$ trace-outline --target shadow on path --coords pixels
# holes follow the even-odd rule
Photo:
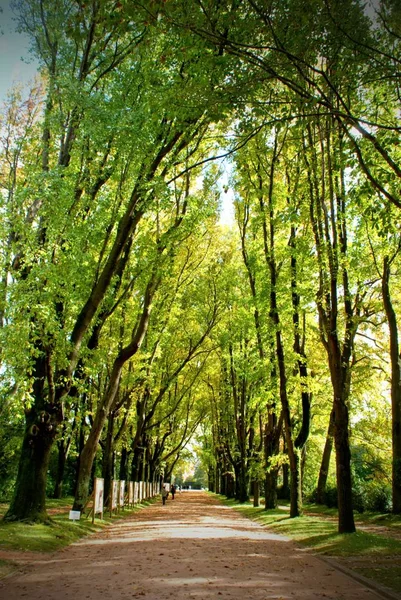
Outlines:
[[[270,600],[377,600],[381,596],[298,547],[286,538],[269,532],[258,524],[243,517],[235,510],[220,504],[206,493],[190,491],[178,494],[164,506],[160,503],[149,506],[131,516],[58,552],[34,561],[22,572],[0,581],[0,599],[6,600],[93,600],[101,598],[116,600],[139,598],[146,600],[159,600],[163,598],[185,599]]]

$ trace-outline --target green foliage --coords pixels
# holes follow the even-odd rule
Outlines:
[[[396,315],[400,313],[399,212],[399,41],[388,24],[398,33],[399,21],[393,0],[382,1],[373,26],[359,1],[289,0],[247,4],[211,1],[203,5],[180,1],[110,4],[104,0],[93,5],[66,0],[33,2],[15,4],[21,12],[20,27],[30,35],[33,49],[42,66],[42,78],[25,101],[18,92],[12,94],[0,122],[3,145],[0,151],[0,340],[1,356],[0,407],[0,495],[10,495],[16,474],[17,447],[23,435],[24,411],[49,409],[56,389],[59,422],[53,424],[54,438],[72,442],[65,475],[66,491],[74,489],[74,466],[97,413],[113,411],[115,451],[127,450],[130,461],[136,445],[145,444],[154,470],[171,469],[202,422],[197,451],[203,469],[242,474],[243,484],[288,460],[284,451],[264,462],[263,433],[273,406],[280,415],[280,392],[272,349],[277,333],[282,336],[291,422],[296,437],[302,426],[302,391],[312,394],[311,425],[304,467],[304,495],[309,496],[315,488],[333,395],[321,305],[339,300],[333,328],[342,348],[355,333],[345,387],[350,413],[355,501],[358,510],[389,506],[391,439],[388,340],[380,287],[383,257],[393,256],[391,285]],[[220,167],[210,159],[226,151],[230,153],[237,229],[228,233],[217,225]],[[138,333],[150,289],[149,317],[135,352],[123,363],[114,402],[106,394],[116,360]],[[299,314],[304,323],[294,324],[291,259],[296,260]],[[48,493],[56,481],[57,453],[53,450],[49,467]],[[335,503],[334,462],[330,466],[327,502]],[[103,432],[95,468],[100,475],[107,439]],[[275,292],[281,325],[274,325],[269,298]],[[294,348],[294,333],[301,333],[303,353]],[[306,361],[308,376],[300,377],[299,362]],[[353,311],[351,324],[343,308],[349,302]],[[278,278],[270,277],[273,251]],[[326,240],[317,245],[314,226]]]
[[[0,442],[0,501],[2,502],[9,501],[12,495],[14,488],[15,478],[17,470],[20,448],[20,442],[23,432],[23,428],[22,424],[13,424],[6,422],[1,429]]]

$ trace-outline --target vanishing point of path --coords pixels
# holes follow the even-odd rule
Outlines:
[[[217,503],[216,499],[204,493],[191,491],[178,494],[173,502],[169,496],[166,506],[154,504],[61,551],[24,565],[22,571],[0,581],[0,599],[6,600],[125,600],[139,598],[143,600],[158,600],[170,598],[176,600],[248,600],[378,600],[381,596],[304,550],[300,549],[285,537],[270,533],[260,525],[243,517],[233,509]]]

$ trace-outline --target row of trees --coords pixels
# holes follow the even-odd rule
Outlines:
[[[399,99],[400,29],[391,0],[385,0],[369,17],[358,1],[202,1],[136,2],[33,0],[17,3],[21,27],[30,35],[43,77],[26,102],[12,95],[2,123],[2,233],[0,286],[2,419],[17,438],[23,414],[25,423],[14,494],[6,519],[44,519],[49,458],[57,452],[58,470],[55,493],[59,495],[69,451],[76,455],[75,510],[85,505],[98,452],[106,482],[112,478],[117,450],[121,479],[169,477],[193,433],[203,427],[203,452],[216,488],[245,501],[253,481],[255,492],[263,479],[267,508],[277,503],[277,478],[280,464],[289,462],[291,516],[302,514],[302,477],[321,463],[316,492],[322,501],[334,439],[340,532],[354,532],[350,434],[383,421],[392,400],[392,499],[394,512],[401,512],[401,396],[397,326],[398,290],[392,276],[399,264]],[[216,156],[231,156],[237,230],[228,234],[216,225],[220,175]],[[375,456],[388,450],[390,432],[381,426],[383,441]],[[328,430],[324,444],[318,447],[322,430]]]

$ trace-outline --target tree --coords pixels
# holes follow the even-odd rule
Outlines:
[[[165,182],[174,181],[189,165],[214,115],[207,110],[220,93],[217,83],[225,68],[211,58],[209,66],[216,77],[215,83],[186,76],[186,69],[191,69],[197,53],[194,47],[177,49],[178,54],[165,56],[164,51],[174,41],[156,22],[148,26],[141,11],[117,22],[105,2],[79,6],[67,1],[57,5],[58,11],[43,3],[27,7],[21,18],[25,28],[32,34],[48,77],[48,99],[42,126],[42,155],[27,181],[23,182],[20,197],[26,199],[25,229],[16,236],[13,264],[14,288],[21,300],[19,306],[30,306],[22,314],[8,313],[13,328],[24,322],[27,353],[21,378],[31,382],[32,393],[26,408],[26,429],[14,499],[9,509],[6,519],[45,519],[45,489],[48,458],[63,417],[64,402],[71,389],[80,358],[98,314],[102,311],[115,282],[121,276],[140,221],[155,203],[168,200]],[[65,32],[62,25],[65,13],[70,17]],[[193,97],[198,99],[196,112],[191,103]],[[52,211],[55,197],[57,210]]]

